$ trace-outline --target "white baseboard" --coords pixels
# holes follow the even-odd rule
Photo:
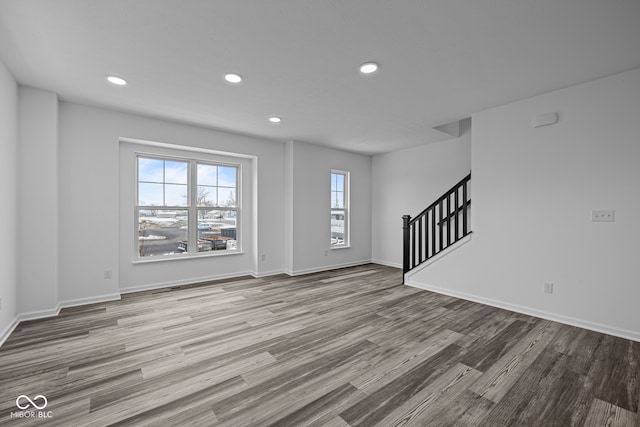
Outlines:
[[[148,284],[120,288],[120,292],[125,294],[129,293],[160,289],[170,287],[195,284],[199,283],[233,278],[245,276],[253,276],[252,272],[248,271],[240,272],[192,278],[183,280],[152,283]]]
[[[405,282],[406,285],[434,292],[499,308],[515,312],[561,323],[618,337],[635,341],[640,342],[640,332],[627,330],[572,317],[554,313],[547,312],[528,307],[508,303],[503,301],[495,300],[474,295],[442,288],[425,284],[413,282],[410,280]]]
[[[58,310],[63,308],[100,303],[122,299],[120,293],[111,293],[113,294],[108,294],[77,299],[62,301],[58,304]]]
[[[13,332],[18,325],[19,323],[19,319],[17,315],[16,315],[9,325],[3,329],[1,333],[0,331],[0,347],[3,345],[6,340]]]
[[[256,278],[260,278],[265,277],[277,275],[285,273],[285,271],[283,270],[271,270],[273,271],[259,272],[252,272],[251,275]]]
[[[372,258],[371,263],[373,263],[378,264],[390,267],[402,269],[403,268],[402,263],[399,263],[381,260],[373,259]]]
[[[18,321],[21,322],[31,320],[35,320],[50,317],[54,317],[58,315],[60,310],[60,305],[58,304],[57,308],[44,310],[21,313],[18,314]]]
[[[120,299],[120,293],[114,293],[112,294],[108,294],[89,297],[63,301],[60,301],[57,305],[55,309],[50,309],[17,314],[18,322],[19,322],[57,316],[62,308],[72,307],[116,300]]]
[[[258,278],[271,276],[285,273],[290,276],[294,276],[312,273],[353,266],[361,265],[371,263],[371,260],[361,260],[361,261],[332,265],[309,269],[292,271],[285,269],[267,271],[261,272],[251,271],[239,272],[186,279],[188,280],[162,282],[128,287],[120,287],[120,293],[129,293],[159,289],[167,287],[179,286],[211,281],[235,278],[249,275]]]
[[[351,267],[361,265],[372,263],[372,262],[369,258],[368,260],[364,260],[347,263],[324,266],[313,268],[301,270],[295,270],[293,271],[289,270],[285,270],[284,273],[290,276],[295,276],[308,274],[326,271],[341,268]]]
[[[103,295],[71,300],[63,301],[58,303],[55,309],[51,309],[20,313],[16,315],[12,323],[1,332],[0,333],[0,346],[1,346],[21,322],[46,318],[58,316],[62,308],[78,306],[110,301],[121,299],[119,293],[115,293],[113,294]]]

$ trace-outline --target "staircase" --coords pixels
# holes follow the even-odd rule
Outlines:
[[[403,276],[425,262],[471,233],[470,228],[470,188],[471,172],[469,174],[435,201],[413,219],[408,215],[403,215]]]

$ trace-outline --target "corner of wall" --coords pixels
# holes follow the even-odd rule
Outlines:
[[[284,254],[284,268],[285,272],[292,271],[294,262],[293,239],[293,219],[294,215],[293,192],[293,174],[294,141],[288,141],[285,146],[285,174],[284,185],[285,213],[283,218],[285,235]]]
[[[28,87],[20,87],[18,97],[19,101],[18,114],[18,209],[20,213],[18,220],[18,228],[21,233],[18,245],[18,313],[24,313],[54,310],[57,305],[59,272],[58,267],[59,241],[58,228],[59,189],[58,164],[58,98],[56,93]],[[38,242],[38,251],[33,251],[33,242]],[[43,240],[43,228],[47,229],[46,238]],[[43,224],[37,228],[33,224]]]
[[[19,210],[18,203],[20,195],[17,183],[19,179],[18,157],[19,145],[18,117],[19,107],[18,84],[4,64],[0,60],[0,193],[3,197],[4,205],[0,212],[0,223],[4,224],[3,243],[0,247],[0,297],[1,301],[0,316],[0,346],[17,325],[18,289],[18,263],[19,255],[16,249],[21,237],[18,233]]]

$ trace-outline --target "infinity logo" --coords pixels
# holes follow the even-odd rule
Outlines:
[[[16,406],[20,409],[24,410],[32,406],[39,410],[46,408],[48,402],[45,396],[41,395],[37,395],[32,399],[25,395],[19,395],[16,400]],[[38,401],[40,398],[43,401],[43,405],[39,405],[34,401]],[[21,405],[21,403],[19,402],[26,400],[28,402]]]

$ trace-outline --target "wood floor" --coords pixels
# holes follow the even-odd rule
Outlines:
[[[56,318],[21,323],[0,350],[0,425],[50,425],[269,426],[452,426],[593,426],[640,426],[640,343],[543,320],[401,285],[401,273],[396,269],[373,264],[297,277],[246,278],[123,295],[123,300],[66,309]],[[42,413],[49,418],[15,418],[17,397],[23,394],[42,406],[44,395],[49,403]],[[30,404],[22,397],[21,406]]]

